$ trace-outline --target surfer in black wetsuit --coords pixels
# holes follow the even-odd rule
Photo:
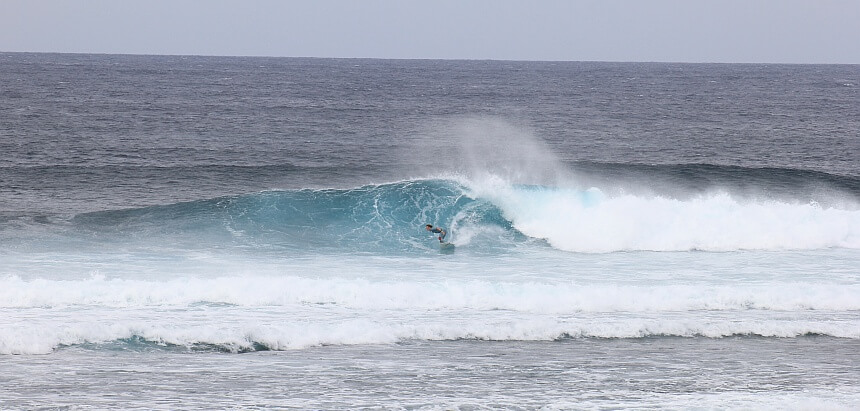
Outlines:
[[[445,230],[439,227],[435,227],[435,228],[430,224],[426,224],[425,227],[426,230],[431,232],[432,233],[439,234],[438,238],[441,244],[443,240],[447,233]]]

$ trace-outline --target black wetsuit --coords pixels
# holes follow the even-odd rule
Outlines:
[[[429,231],[436,234],[440,234],[439,238],[440,242],[444,239],[447,233],[446,231],[438,227],[432,229]]]

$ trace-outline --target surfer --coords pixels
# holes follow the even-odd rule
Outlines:
[[[430,224],[426,224],[425,227],[426,230],[431,232],[432,233],[439,234],[438,238],[441,244],[443,240],[447,233],[445,230],[440,227],[435,227],[435,228]]]

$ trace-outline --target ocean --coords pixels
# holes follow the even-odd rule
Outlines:
[[[523,409],[859,409],[860,400],[860,66],[336,59],[0,53],[0,409]],[[442,248],[424,224],[444,227],[454,248]]]

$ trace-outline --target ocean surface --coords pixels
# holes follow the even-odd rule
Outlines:
[[[860,410],[860,66],[468,61],[194,57],[0,53],[0,409],[803,409]],[[442,249],[423,224],[443,226],[454,249]]]

